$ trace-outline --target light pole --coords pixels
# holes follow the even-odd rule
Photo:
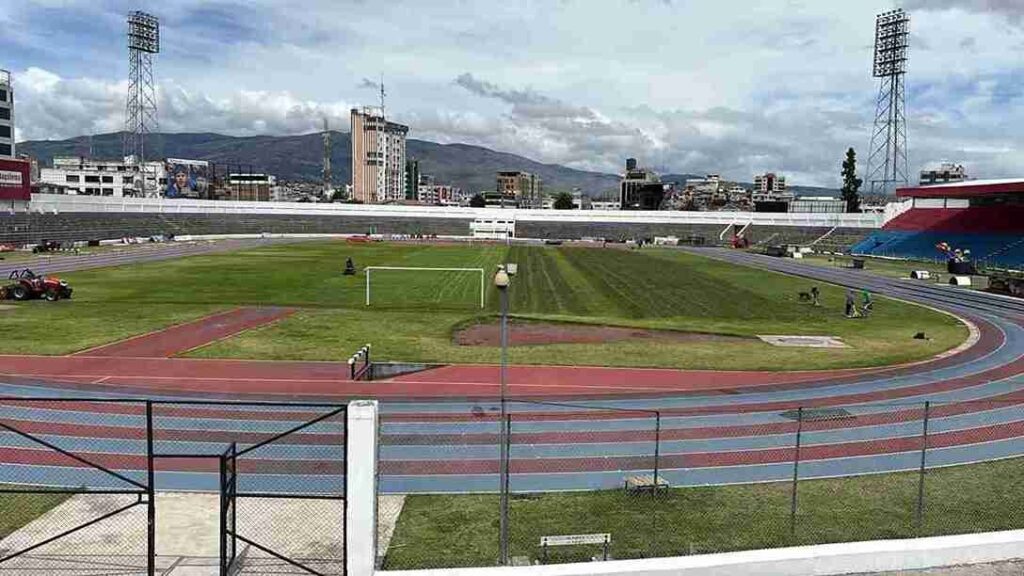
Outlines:
[[[500,380],[499,463],[500,515],[499,523],[500,553],[499,564],[508,565],[509,556],[508,551],[508,462],[509,458],[508,449],[507,409],[506,404],[506,376],[508,337],[507,332],[508,308],[508,289],[510,278],[504,266],[500,266],[494,278],[494,284],[500,295],[501,318],[500,331],[501,349]]]

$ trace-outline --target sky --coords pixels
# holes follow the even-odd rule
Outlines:
[[[972,178],[1024,176],[1024,2],[1017,0],[885,0],[395,0],[248,0],[136,0],[0,0],[0,66],[15,75],[17,140],[59,139],[123,129],[127,83],[126,14],[139,8],[161,18],[161,52],[155,58],[160,131],[290,135],[318,131],[326,117],[333,128],[348,132],[350,107],[377,104],[383,77],[389,118],[410,126],[409,137],[444,143],[469,143],[579,169],[619,172],[627,156],[662,172],[715,173],[742,182],[765,170],[785,174],[791,184],[836,186],[846,147],[858,149],[862,167],[867,155],[878,85],[870,73],[875,14],[899,5],[912,14],[911,52],[906,84],[911,172],[943,160],[965,164]]]

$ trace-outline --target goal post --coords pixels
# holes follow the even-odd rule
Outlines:
[[[485,272],[483,268],[455,268],[433,267],[407,267],[385,266],[369,266],[364,269],[366,274],[365,287],[365,306],[371,306],[371,273],[375,270],[406,271],[435,272],[473,272],[479,274],[480,282],[480,309],[485,308],[485,297],[486,293],[485,282]]]

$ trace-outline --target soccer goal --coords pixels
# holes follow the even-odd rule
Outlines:
[[[382,266],[370,266],[365,268],[365,298],[366,306],[370,306],[371,302],[373,282],[372,281],[374,271],[394,271],[426,274],[447,273],[474,273],[479,274],[479,303],[481,309],[485,307],[485,297],[486,293],[484,268],[449,268],[427,267],[404,267]]]

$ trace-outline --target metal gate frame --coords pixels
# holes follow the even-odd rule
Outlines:
[[[239,474],[238,459],[253,451],[283,439],[324,421],[347,413],[347,405],[334,406],[334,409],[313,419],[240,450],[233,443],[221,457],[221,532],[222,553],[221,560],[222,576],[229,576],[232,563],[237,561],[236,548],[238,540],[307,573],[316,576],[329,576],[318,571],[238,533],[236,523],[237,498],[311,499],[344,501],[346,497],[347,476],[343,475],[343,479],[337,495],[323,494],[291,494],[256,492],[238,492],[237,483]],[[343,457],[342,462],[347,461],[347,444],[344,438],[339,447],[342,451]],[[343,565],[347,558],[347,541],[343,537]],[[347,439],[347,422],[343,422],[345,432],[343,436]],[[343,524],[345,511],[343,506]]]
[[[18,557],[108,519],[142,505],[147,506],[147,572],[151,575],[155,573],[155,535],[154,526],[155,522],[154,473],[152,453],[153,442],[152,415],[152,404],[146,401],[146,413],[147,479],[145,484],[55,445],[32,434],[18,429],[0,419],[0,430],[12,433],[84,465],[85,469],[98,471],[104,475],[138,488],[136,489],[117,490],[105,489],[90,490],[85,488],[42,488],[38,489],[22,488],[13,489],[0,487],[0,494],[58,494],[81,495],[135,495],[137,500],[129,504],[90,520],[22,549],[0,558],[0,564]],[[25,398],[0,398],[0,400],[11,402],[69,403],[75,401],[84,401],[65,398]],[[113,402],[125,405],[138,404],[140,401],[101,399],[87,401]]]

